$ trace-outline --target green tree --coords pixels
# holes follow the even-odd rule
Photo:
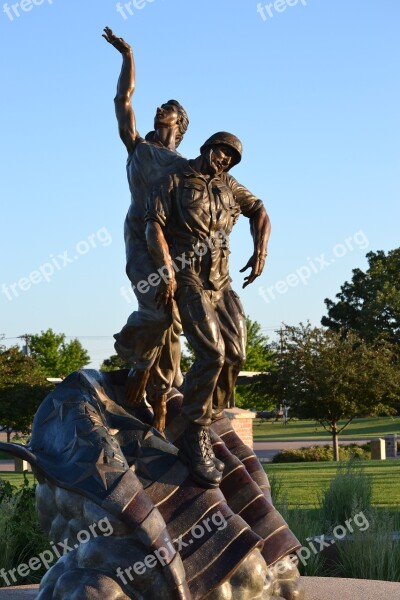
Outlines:
[[[39,405],[51,388],[50,384],[46,380],[43,370],[32,357],[27,356],[16,346],[9,348],[0,347],[0,430],[7,432],[7,440],[10,441],[12,432],[29,433],[34,415]]]
[[[29,345],[31,355],[42,368],[48,377],[63,377],[74,371],[83,367],[90,362],[90,357],[77,338],[67,343],[65,333],[55,334],[51,328],[46,331],[43,331],[39,334],[30,336]]]
[[[263,374],[275,369],[276,359],[276,354],[271,345],[268,336],[262,334],[261,326],[257,321],[253,321],[247,316],[246,321],[247,330],[246,361],[243,370],[248,371],[257,372]],[[257,411],[269,409],[273,407],[275,400],[268,392],[263,375],[253,376],[251,383],[247,384],[240,384],[236,386],[235,399],[235,403],[238,407]]]
[[[357,331],[366,341],[372,341],[383,334],[387,335],[390,340],[398,344],[400,343],[400,247],[385,254],[383,251],[369,252],[367,256],[369,267],[364,273],[361,269],[354,269],[351,282],[345,282],[336,296],[337,302],[328,299],[324,300],[328,310],[328,316],[322,317],[322,325],[326,326],[335,331],[342,329]]]
[[[191,347],[187,341],[186,340],[183,349],[182,347],[181,360],[181,369],[182,373],[186,373],[189,370],[195,359],[194,353]]]
[[[246,317],[247,336],[246,347],[246,362],[243,368],[244,371],[263,372],[268,370],[274,362],[274,354],[271,350],[268,336],[262,334],[262,330],[261,326],[257,321],[253,321],[248,317]],[[185,342],[185,348],[182,352],[181,365],[182,372],[187,372],[195,360],[194,353],[188,342]]]
[[[262,334],[262,330],[261,325],[256,321],[252,321],[248,316],[246,319],[247,332],[246,355],[246,362],[243,368],[244,371],[249,371],[263,373],[274,367],[275,361],[275,354],[271,349],[268,337]],[[237,385],[235,396],[235,402],[238,407],[257,410],[262,410],[270,407],[274,399],[269,396],[266,391],[265,386],[262,385],[259,377],[255,376],[251,384]],[[181,369],[184,373],[188,371],[194,360],[194,353],[186,341],[185,349],[182,353],[181,364]]]
[[[357,417],[375,416],[381,414],[393,414],[393,401],[400,396],[399,366],[394,357],[394,346],[385,339],[377,340],[372,344],[366,342],[357,333],[349,331],[345,337],[341,331],[332,331],[301,324],[297,327],[287,327],[283,332],[283,351],[279,356],[280,368],[267,375],[267,384],[279,402],[286,401],[291,409],[291,413],[301,418],[313,419],[321,424],[332,436],[335,461],[339,458],[338,445],[339,434]],[[344,425],[339,425],[339,421],[345,420]]]
[[[100,366],[100,370],[105,372],[124,369],[130,368],[130,365],[127,363],[116,354],[112,354],[109,358],[104,360]]]
[[[246,319],[247,332],[246,355],[246,361],[243,370],[248,371],[261,372],[263,373],[269,370],[275,364],[274,353],[272,351],[268,336],[262,334],[261,325],[256,321],[252,321],[248,316]]]

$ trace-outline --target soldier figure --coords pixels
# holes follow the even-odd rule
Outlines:
[[[241,160],[242,146],[237,137],[223,131],[210,137],[204,144],[197,159],[186,162],[184,168],[166,177],[153,191],[148,203],[146,235],[149,249],[157,268],[167,267],[169,280],[160,284],[157,297],[159,305],[170,307],[175,299],[179,310],[184,333],[195,354],[195,362],[186,376],[184,387],[183,415],[187,422],[180,449],[180,456],[189,467],[194,480],[204,487],[216,487],[221,482],[223,465],[213,454],[208,428],[213,420],[220,418],[230,402],[238,374],[245,361],[246,329],[245,315],[239,297],[231,288],[228,265],[228,237],[241,212],[248,217],[254,242],[254,253],[241,272],[251,267],[251,274],[245,278],[244,288],[263,272],[270,230],[270,222],[262,202],[231,176],[227,171]]]
[[[132,284],[138,303],[138,310],[131,314],[121,332],[115,335],[115,348],[119,356],[132,366],[126,389],[126,400],[130,405],[140,404],[147,386],[147,396],[155,412],[154,426],[162,432],[165,426],[166,396],[172,386],[180,386],[183,380],[180,371],[180,338],[181,328],[178,316],[171,305],[168,311],[157,307],[155,299],[156,287],[142,285],[157,271],[147,248],[145,233],[145,216],[146,198],[157,180],[177,170],[184,159],[175,151],[188,127],[188,116],[177,100],[170,100],[157,109],[154,121],[154,130],[143,139],[138,133],[131,100],[135,87],[135,68],[131,46],[121,38],[117,38],[108,26],[103,37],[122,54],[123,62],[115,100],[115,106],[120,136],[128,152],[127,171],[132,200],[125,222],[126,272]]]

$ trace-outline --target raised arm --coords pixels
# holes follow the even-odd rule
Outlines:
[[[134,150],[138,136],[134,112],[132,106],[131,101],[135,88],[135,68],[133,55],[131,46],[121,38],[116,37],[112,30],[106,26],[103,37],[122,54],[123,60],[122,67],[117,87],[117,94],[114,101],[120,136],[127,149],[129,154]]]

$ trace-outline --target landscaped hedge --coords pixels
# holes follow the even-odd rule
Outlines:
[[[272,460],[273,463],[317,462],[324,462],[333,461],[333,449],[331,445],[326,445],[322,446],[317,446],[305,447],[295,450],[284,450],[275,455]],[[364,444],[362,447],[355,444],[350,444],[352,445],[340,446],[339,449],[340,460],[345,461],[354,458],[363,460],[367,460],[371,459],[371,453],[370,444]]]
[[[0,567],[9,579],[0,578],[0,587],[5,587],[10,584],[15,585],[21,585],[33,583],[38,583],[47,570],[42,566],[39,570],[33,571],[25,578],[15,574],[15,569],[22,563],[28,563],[32,557],[37,557],[42,551],[51,549],[49,543],[39,524],[35,508],[35,487],[24,473],[24,484],[20,487],[13,485],[6,480],[0,479],[0,538],[1,542],[0,559]],[[14,568],[14,576],[8,573]]]

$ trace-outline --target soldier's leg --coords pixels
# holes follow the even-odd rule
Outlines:
[[[134,404],[140,403],[143,397],[152,366],[157,358],[164,343],[166,332],[172,323],[172,312],[167,312],[162,308],[158,309],[155,300],[157,286],[141,285],[155,269],[150,257],[142,256],[134,264],[130,263],[127,267],[127,273],[133,286],[138,303],[138,310],[133,312],[120,332],[114,335],[116,340],[115,347],[117,354],[132,366],[131,372],[126,385],[126,398],[129,403]]]
[[[246,354],[246,319],[242,305],[238,296],[233,290],[227,289],[222,295],[216,306],[216,312],[220,329],[225,345],[225,361],[216,385],[213,397],[213,420],[220,418],[223,414],[223,410],[229,406],[234,393],[237,377],[245,362]]]
[[[182,409],[182,413],[188,424],[181,442],[180,454],[182,459],[188,465],[192,475],[196,482],[205,487],[216,487],[221,481],[221,474],[214,466],[212,449],[208,429],[211,422],[212,412],[212,399],[215,387],[224,362],[224,344],[219,327],[213,302],[208,292],[200,288],[188,286],[180,289],[176,296],[184,333],[195,354],[195,360],[185,379]]]
[[[165,334],[164,345],[160,348],[155,361],[151,368],[149,378],[146,389],[146,396],[152,407],[154,412],[154,417],[153,426],[161,432],[163,432],[165,428],[166,409],[167,395],[173,387],[179,387],[182,383],[182,375],[180,369],[180,359],[181,355],[180,342],[180,336],[182,328],[176,303],[175,302],[172,310],[173,322]]]

